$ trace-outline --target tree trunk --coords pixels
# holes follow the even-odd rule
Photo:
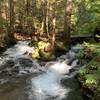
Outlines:
[[[8,37],[8,42],[10,42],[10,44],[14,44],[15,43],[14,32],[14,20],[15,22],[14,17],[14,1],[13,0],[9,0],[9,15],[10,19],[9,20],[10,24],[9,24]]]
[[[36,13],[36,0],[32,0],[32,9],[31,7],[32,11],[32,16],[34,17]]]
[[[42,7],[42,18],[41,29],[41,33],[42,35],[45,31],[46,33],[46,2],[43,0],[41,5]]]
[[[78,4],[78,19],[77,23],[78,27],[81,27],[79,26],[89,22],[90,21],[89,18],[88,12],[87,12],[84,0],[80,0],[80,2]]]
[[[47,0],[47,4],[46,17],[46,28],[47,36],[49,39],[49,26],[48,28],[49,24],[49,0]]]
[[[55,47],[55,43],[56,33],[55,31],[56,27],[56,20],[55,11],[56,5],[56,1],[54,0],[52,4],[52,39],[51,43],[53,51],[54,51]]]
[[[70,48],[70,42],[71,28],[71,21],[72,7],[72,0],[67,0],[66,2],[65,15],[65,20],[64,27],[65,39],[65,43],[68,49]]]

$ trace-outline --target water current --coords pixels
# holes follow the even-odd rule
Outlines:
[[[42,61],[40,62],[36,60],[32,60],[32,59],[29,55],[34,49],[34,47],[28,47],[29,41],[19,41],[17,44],[10,48],[9,48],[4,52],[0,55],[0,100],[83,100],[81,91],[80,86],[76,78],[75,77],[80,67],[80,62],[78,58],[77,57],[79,52],[82,48],[81,45],[78,44],[78,45],[72,47],[70,51],[65,54],[61,56],[56,58],[57,59],[51,62],[46,62]]]

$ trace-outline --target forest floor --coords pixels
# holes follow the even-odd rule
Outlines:
[[[31,37],[29,35],[20,33],[15,33],[14,36],[16,40],[22,40],[20,41],[27,40],[31,40]]]

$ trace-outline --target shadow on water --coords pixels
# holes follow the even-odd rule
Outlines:
[[[25,80],[26,78],[22,79],[17,79],[16,81],[12,81],[8,83],[4,84],[0,86],[0,100],[20,100],[17,98],[22,97],[20,96],[24,94],[24,88],[26,85]]]
[[[63,81],[62,80],[62,84],[63,84],[67,87],[71,88],[71,91],[69,92],[67,97],[65,97],[67,98],[63,100],[83,100],[82,96],[82,92],[80,88],[80,85],[75,77],[72,78],[68,79],[67,79]]]

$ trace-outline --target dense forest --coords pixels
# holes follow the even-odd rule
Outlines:
[[[40,62],[45,63],[52,61],[56,61],[58,57],[62,57],[61,56],[66,54],[68,51],[70,56],[70,50],[73,51],[73,46],[80,45],[82,50],[78,49],[78,55],[73,58],[72,55],[73,54],[71,51],[71,57],[67,58],[72,60],[68,64],[72,63],[76,58],[79,59],[79,63],[81,63],[77,66],[84,66],[80,68],[76,76],[75,74],[75,79],[77,79],[80,85],[83,94],[85,99],[81,99],[84,100],[99,100],[100,98],[100,0],[0,0],[0,61],[1,59],[0,66],[0,80],[2,76],[2,75],[6,76],[4,68],[8,68],[5,66],[13,66],[12,61],[6,65],[1,64],[2,61],[6,62],[7,59],[5,60],[1,60],[7,58],[5,53],[7,50],[11,52],[17,51],[14,54],[18,52],[19,51],[20,54],[24,49],[24,51],[22,55],[26,56],[27,54],[29,58],[33,61],[37,60],[40,65]],[[14,49],[13,51],[9,49],[14,47],[18,46],[19,43],[22,43],[20,49],[16,50]],[[28,40],[28,49],[25,49],[26,44],[25,46],[24,42]],[[30,99],[16,99],[17,100],[32,100]],[[36,100],[46,100],[48,99],[43,99],[39,98],[41,99],[33,99]],[[3,98],[1,100],[9,100],[6,98],[1,97]],[[61,99],[49,99],[52,100],[63,100]],[[11,74],[7,76],[13,76],[11,71]],[[30,52],[29,48],[33,49]],[[8,58],[11,60],[10,55]],[[13,56],[13,53],[9,54]],[[1,95],[1,89],[0,91],[0,97]],[[11,57],[14,59],[18,57],[17,56],[15,58]],[[9,99],[10,100],[16,100],[14,99]],[[59,59],[62,61],[62,58]],[[78,100],[80,99],[76,99],[74,100]],[[0,87],[2,87],[1,84]],[[71,100],[73,99],[68,99]]]
[[[0,47],[2,47],[8,44],[12,44],[15,43],[17,33],[18,34],[23,35],[27,35],[31,37],[32,39],[37,40],[46,40],[52,42],[52,45],[54,45],[55,39],[57,35],[61,35],[62,37],[66,37],[66,42],[68,43],[70,40],[71,35],[76,35],[81,36],[79,35],[85,36],[89,36],[93,35],[97,27],[100,32],[99,26],[100,24],[99,0],[33,0],[20,0],[22,1],[16,0],[1,0],[0,3]]]

